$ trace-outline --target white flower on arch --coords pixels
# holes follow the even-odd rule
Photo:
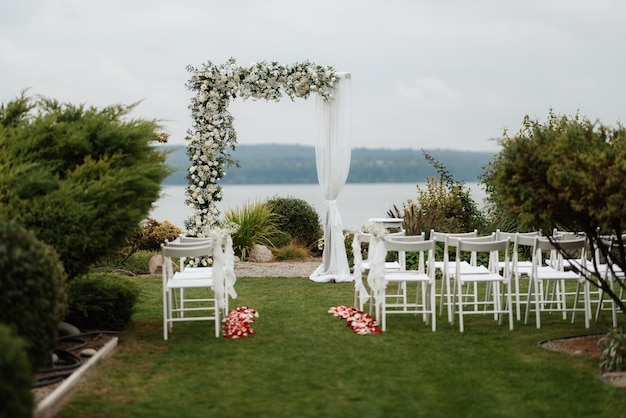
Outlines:
[[[187,152],[192,165],[188,171],[187,177],[186,204],[195,211],[184,224],[191,234],[198,235],[219,222],[219,211],[215,204],[222,199],[222,188],[217,184],[226,173],[226,168],[234,163],[230,153],[237,143],[237,136],[232,124],[233,118],[228,109],[229,101],[238,97],[278,101],[286,94],[292,101],[296,98],[306,98],[313,92],[318,94],[326,101],[331,101],[333,97],[331,91],[338,79],[333,67],[323,67],[307,61],[286,66],[273,62],[264,62],[254,63],[249,67],[239,67],[232,57],[225,64],[215,65],[209,61],[200,70],[188,65],[187,70],[192,74],[185,87],[196,93],[189,107],[192,114],[192,129],[188,130],[186,140]]]

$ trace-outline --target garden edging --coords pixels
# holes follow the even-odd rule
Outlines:
[[[69,398],[78,385],[87,375],[97,365],[112,354],[118,343],[118,337],[113,337],[100,349],[79,368],[74,372],[60,385],[52,392],[39,402],[36,407],[34,413],[34,418],[52,418],[60,410],[62,406]]]

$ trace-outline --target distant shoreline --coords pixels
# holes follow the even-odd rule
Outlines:
[[[483,167],[493,160],[495,153],[446,150],[417,150],[407,149],[399,150],[354,148],[351,155],[351,165],[346,184],[424,183],[429,178],[439,178],[436,168],[424,157],[425,152],[442,165],[455,180],[467,183],[475,183],[483,172]],[[299,185],[318,184],[315,153],[315,146],[266,144],[264,145],[238,145],[231,158],[239,162],[239,166],[226,167],[226,176],[220,180],[219,185],[254,185],[287,184]],[[186,174],[190,164],[187,154],[187,148],[183,145],[160,147],[168,152],[166,163],[176,171],[164,181],[164,186],[187,185]]]

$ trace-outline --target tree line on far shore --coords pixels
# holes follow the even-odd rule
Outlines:
[[[494,159],[495,152],[478,152],[451,150],[387,149],[354,148],[352,152],[350,172],[347,183],[423,183],[429,177],[437,176],[436,169],[424,158],[424,151],[443,164],[456,180],[476,183],[485,166]],[[317,180],[314,146],[269,144],[239,145],[232,153],[234,159],[239,162],[239,167],[231,167],[227,169],[227,174],[220,183],[225,184],[316,184]],[[169,151],[166,163],[177,170],[167,178],[163,185],[187,185],[186,170],[190,165],[184,145],[164,145],[163,148]]]

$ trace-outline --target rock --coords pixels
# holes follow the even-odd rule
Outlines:
[[[266,247],[262,245],[256,244],[253,248],[250,253],[250,259],[259,262],[268,262],[273,259],[273,255],[271,251]]]
[[[58,331],[60,336],[75,336],[81,334],[81,332],[78,328],[73,325],[66,322],[61,322],[57,325],[57,329]]]
[[[152,256],[149,262],[149,273],[152,275],[161,274],[162,272],[162,258],[161,254],[157,254],[157,255]]]
[[[94,356],[97,352],[95,349],[91,348],[88,348],[81,351],[80,354],[81,357],[90,357]]]

